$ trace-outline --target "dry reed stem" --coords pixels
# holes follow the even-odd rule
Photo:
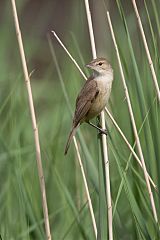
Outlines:
[[[112,205],[111,195],[110,182],[109,162],[108,155],[107,142],[106,135],[104,134],[102,134],[102,147],[104,164],[105,168],[106,192],[107,197],[108,213],[108,224],[109,240],[113,240],[113,226]],[[89,1],[87,0],[85,0],[85,4],[86,12],[88,23],[90,37],[92,53],[93,59],[94,59],[97,57],[95,43],[93,28],[91,16],[89,5]],[[106,129],[104,111],[102,111],[100,117],[101,124],[103,129]]]
[[[127,145],[133,155],[142,169],[143,169],[142,163],[141,162],[134,150],[132,146],[130,144],[122,131],[114,119],[110,112],[106,107],[105,110],[107,114],[108,114],[115,127],[116,127],[118,131],[122,137],[124,141]],[[158,191],[157,187],[156,185],[148,173],[147,171],[148,177],[153,187],[156,191],[157,193]]]
[[[96,239],[97,237],[97,228],[94,214],[93,209],[93,208],[90,195],[88,186],[87,182],[83,165],[78,147],[77,141],[75,135],[74,138],[73,138],[76,151],[82,175],[84,183],[84,185],[88,202],[89,206],[89,209],[91,216],[92,223],[95,235]],[[55,64],[57,71],[62,87],[66,101],[68,104],[69,109],[71,110],[70,107],[67,94],[65,90],[64,82],[62,76],[58,63],[56,57],[54,50],[54,49],[51,43],[51,40],[48,36],[48,40],[52,56],[55,63]],[[65,47],[65,50],[72,60],[73,62],[73,59],[71,55],[67,50]],[[78,65],[75,60],[74,63],[78,67]],[[80,68],[77,69],[81,70],[80,69]],[[52,32],[54,33],[53,30]],[[60,40],[59,37],[58,39]],[[85,76],[84,73],[83,75]]]
[[[130,144],[122,131],[113,117],[107,108],[105,108],[105,110],[113,123],[116,128],[120,134],[124,141],[127,145],[130,150],[137,161],[138,163],[141,167],[142,169],[142,164],[140,160],[134,150]],[[71,59],[75,65],[78,69],[82,76],[83,76],[86,80],[87,78],[84,74],[82,70],[76,61],[73,57],[69,52],[65,45],[62,42],[58,36],[53,30],[52,32],[59,43],[60,45]],[[157,186],[156,185],[153,181],[151,177],[150,177],[148,173],[147,173],[151,183],[156,191],[158,192]]]
[[[24,51],[22,38],[20,29],[19,24],[17,13],[15,0],[11,0],[13,13],[14,21],[19,48],[22,64],[24,75],[26,85],[27,89],[29,105],[32,123],[33,130],[34,134],[35,147],[36,151],[36,156],[38,172],[40,185],[42,200],[43,209],[44,219],[45,224],[46,238],[47,240],[51,240],[51,236],[50,229],[49,220],[47,203],[46,196],[45,184],[43,171],[41,158],[41,154],[40,147],[38,130],[37,126],[35,113],[33,100],[32,93],[28,71],[26,62],[25,55]]]
[[[141,20],[135,0],[132,0],[132,2],[135,12],[138,22],[138,23],[140,30],[142,36],[143,42],[145,49],[148,60],[148,61],[150,68],[154,83],[158,98],[158,99],[160,103],[160,91],[159,87],[158,82],[155,71],[152,60],[148,46],[147,42],[143,28],[143,26]]]
[[[91,214],[92,222],[94,230],[94,232],[97,240],[97,228],[94,214],[93,209],[93,208],[90,195],[88,186],[85,174],[83,165],[80,154],[76,138],[75,139],[75,135],[73,138],[76,151],[78,159],[78,160],[82,174],[83,179],[85,188],[88,201],[90,213]]]
[[[122,66],[118,49],[117,44],[115,38],[113,29],[110,17],[109,12],[107,12],[107,17],[111,33],[113,41],[117,56],[121,76],[124,89],[127,102],[130,116],[134,133],[136,142],[137,143],[137,147],[142,165],[143,166],[143,170],[146,183],[149,195],[154,218],[157,223],[158,221],[157,214],[155,205],[152,190],[150,184],[144,158],[142,150],[140,141],[137,130],[136,125],[132,108],[130,99],[128,90],[125,79]]]
[[[54,35],[57,40],[63,48],[73,62],[81,73],[85,80],[87,80],[87,78],[77,63],[70,53],[64,45],[58,36],[55,32],[56,31],[51,31]]]

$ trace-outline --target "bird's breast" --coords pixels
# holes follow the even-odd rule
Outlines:
[[[105,79],[100,80],[99,78],[97,81],[97,84],[98,92],[97,96],[93,102],[91,107],[87,115],[87,120],[89,120],[93,118],[99,114],[100,114],[100,113],[105,107],[108,101],[111,91],[112,83],[112,78],[110,81],[106,81]]]

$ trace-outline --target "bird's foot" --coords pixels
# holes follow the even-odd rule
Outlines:
[[[103,134],[107,135],[107,130],[106,129],[102,129],[100,125],[100,127],[96,125],[95,125],[88,121],[87,123],[98,130],[99,132],[99,134]]]
[[[102,136],[100,135],[105,134],[107,137],[108,133],[107,129],[105,129],[99,128],[99,132],[98,135]]]

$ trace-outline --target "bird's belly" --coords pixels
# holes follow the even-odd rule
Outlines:
[[[112,84],[111,83],[107,83],[105,87],[103,85],[103,88],[99,87],[99,93],[97,97],[93,102],[90,109],[87,114],[86,118],[86,122],[87,121],[95,117],[101,113],[101,112],[105,107],[108,101],[110,95],[111,89]],[[102,89],[104,90],[101,90]]]

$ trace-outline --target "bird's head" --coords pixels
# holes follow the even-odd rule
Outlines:
[[[88,64],[85,66],[95,71],[96,73],[104,75],[102,74],[108,74],[106,73],[110,72],[112,73],[113,71],[111,66],[109,62],[104,58],[97,58],[93,60]]]

